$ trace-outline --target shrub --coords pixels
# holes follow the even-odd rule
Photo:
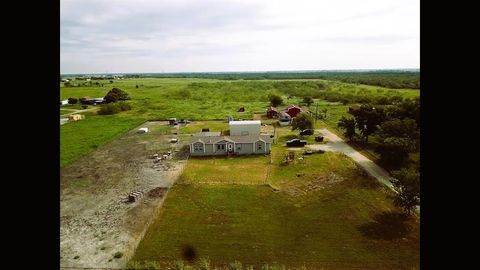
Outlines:
[[[68,98],[68,104],[75,104],[79,101],[78,100],[77,98]]]
[[[129,103],[125,102],[120,102],[118,103],[111,103],[103,105],[98,112],[99,115],[109,115],[119,113],[120,111],[124,111],[131,110],[131,106]]]
[[[209,260],[205,258],[201,258],[199,268],[201,270],[209,270],[211,269],[210,262]]]
[[[273,94],[269,96],[269,100],[270,100],[272,106],[275,107],[276,107],[282,104],[283,103],[283,99],[280,96]]]
[[[235,262],[229,264],[229,269],[232,270],[242,270],[243,268],[241,262],[237,261],[233,261]]]
[[[117,252],[114,254],[114,258],[118,258],[117,259],[122,257],[123,255],[123,253],[121,252]]]
[[[185,263],[181,260],[177,260],[179,261],[175,261],[174,264],[174,270],[184,270],[185,268]]]

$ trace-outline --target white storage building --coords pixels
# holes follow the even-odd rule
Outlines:
[[[256,136],[260,135],[261,125],[261,121],[259,120],[251,120],[249,121],[231,121],[229,122],[230,130],[230,135],[233,136],[246,136],[244,135]]]

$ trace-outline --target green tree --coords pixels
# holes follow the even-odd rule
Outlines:
[[[367,143],[368,141],[368,137],[377,131],[379,126],[382,122],[386,120],[386,115],[384,110],[380,107],[376,108],[369,104],[364,104],[357,110],[352,113],[355,119],[356,126]]]
[[[394,166],[400,166],[407,160],[409,153],[418,150],[420,142],[420,133],[417,125],[414,119],[394,119],[386,121],[381,124],[377,133],[378,134],[379,142],[377,150],[380,154],[380,160],[385,163]]]
[[[271,104],[271,106],[276,107],[282,104],[283,102],[283,98],[278,95],[272,94],[269,96],[269,100]]]
[[[356,135],[355,128],[355,120],[350,118],[345,118],[347,117],[342,116],[337,125],[340,128],[345,130],[344,133],[344,134],[350,141]]]
[[[393,177],[391,181],[397,193],[395,195],[394,200],[394,204],[402,209],[406,214],[410,215],[415,208],[420,204],[420,174],[415,168],[411,167],[408,169],[404,168],[400,170],[391,172]]]
[[[72,105],[77,103],[78,101],[78,99],[76,98],[68,98],[68,104],[72,104]]]
[[[105,97],[105,99],[106,103],[110,103],[115,102],[118,100],[129,100],[130,98],[127,92],[124,91],[118,88],[112,88],[107,94]]]
[[[398,167],[404,164],[408,157],[410,152],[414,149],[414,145],[413,145],[411,140],[407,138],[393,137],[389,137],[384,139],[380,142],[376,148],[376,151],[380,154],[380,158],[381,162],[387,164],[391,166]]]
[[[384,122],[380,125],[379,131],[377,132],[380,139],[385,139],[390,137],[405,138],[411,140],[413,146],[415,151],[419,146],[420,132],[415,120],[406,118],[408,119],[396,119],[388,120]]]
[[[307,96],[303,98],[303,103],[304,103],[309,107],[314,101],[312,97],[308,96]]]
[[[301,129],[299,130],[309,129],[313,129],[313,124],[314,122],[312,118],[308,115],[304,113],[302,113],[297,116],[298,117],[293,118],[291,125],[292,125],[292,130]]]

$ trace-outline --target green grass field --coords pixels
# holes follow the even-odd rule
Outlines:
[[[269,104],[268,94],[279,94],[283,97],[285,105],[292,104],[299,104],[303,98],[286,93],[316,93],[320,91],[344,93],[353,95],[380,96],[388,96],[397,95],[407,98],[419,97],[419,91],[411,89],[391,89],[374,86],[350,84],[333,81],[315,80],[288,80],[296,83],[290,88],[278,88],[277,83],[282,81],[274,80],[250,81],[239,80],[235,81],[227,81],[208,79],[173,79],[144,78],[136,79],[115,80],[113,84],[103,80],[104,86],[60,87],[60,99],[66,99],[70,97],[79,98],[86,96],[95,97],[103,97],[112,87],[118,87],[129,93],[131,97],[132,110],[123,112],[113,117],[97,115],[93,112],[86,112],[87,120],[74,124],[61,125],[61,167],[65,166],[89,152],[92,148],[100,146],[119,134],[133,128],[142,122],[149,120],[162,120],[173,117],[179,119],[200,120],[220,120],[225,121],[228,116],[232,116],[236,119],[252,119],[255,113],[264,113]],[[347,106],[337,103],[332,103],[317,99],[321,109],[327,108],[327,118],[323,121],[329,126],[335,128],[339,118],[347,113]],[[209,127],[213,130],[227,128],[227,123],[210,126],[195,124],[180,129],[180,133],[194,133],[200,131],[202,127]],[[323,83],[327,87],[322,90],[311,88],[311,84],[316,82]],[[80,104],[60,106],[62,108],[80,108]],[[238,112],[239,107],[245,107],[246,112]],[[314,111],[316,106],[312,105],[310,109]]]
[[[119,114],[118,115],[102,116],[88,116],[83,120],[62,125],[60,129],[60,167],[63,167],[96,149],[106,143],[112,140],[116,137],[141,124],[145,120],[141,118],[124,117],[123,115]]]
[[[387,192],[371,179],[364,176],[349,159],[339,154],[329,153],[308,156],[306,162],[280,166],[283,153],[278,146],[274,151],[272,166],[265,166],[266,157],[235,159],[215,159],[215,167],[212,160],[190,159],[182,179],[172,189],[158,216],[137,248],[133,261],[156,261],[169,266],[173,261],[182,259],[182,249],[187,246],[193,247],[199,258],[207,258],[215,265],[224,265],[237,260],[244,265],[280,264],[289,267],[305,266],[311,269],[419,269],[419,228],[417,219],[404,219],[392,205]],[[255,166],[269,167],[268,182],[276,187],[263,184],[264,170]],[[327,179],[332,172],[344,180],[330,184]],[[246,184],[244,179],[252,179],[252,184]],[[235,179],[232,184],[228,179]],[[243,167],[252,169],[244,171]]]

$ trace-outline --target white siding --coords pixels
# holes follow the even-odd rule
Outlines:
[[[247,123],[238,123],[242,121],[231,121],[230,124],[230,135],[234,136],[239,135],[243,136],[246,135],[259,135],[260,133],[261,125],[260,121],[256,122],[254,121],[250,121]]]

